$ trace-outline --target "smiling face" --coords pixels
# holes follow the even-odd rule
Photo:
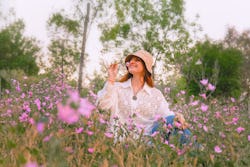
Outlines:
[[[145,68],[143,62],[143,60],[138,57],[134,56],[127,62],[126,61],[126,65],[128,69],[129,73],[131,73],[133,75],[140,75],[144,76],[145,72]]]

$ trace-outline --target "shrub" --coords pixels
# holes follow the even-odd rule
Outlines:
[[[197,95],[201,91],[201,87],[199,81],[204,78],[208,78],[209,82],[216,86],[216,91],[212,94],[215,96],[239,96],[241,91],[240,71],[243,59],[242,54],[239,50],[232,48],[223,48],[223,46],[219,44],[213,44],[208,41],[203,43],[199,43],[187,54],[190,55],[190,60],[185,63],[182,69],[182,72],[187,82],[188,91],[192,94]]]

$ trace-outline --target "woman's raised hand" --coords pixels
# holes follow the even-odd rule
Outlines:
[[[112,84],[115,82],[118,71],[118,64],[116,63],[112,64],[111,64],[108,69],[108,81]]]

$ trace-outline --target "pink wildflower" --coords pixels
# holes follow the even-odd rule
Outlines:
[[[160,114],[156,114],[154,117],[155,122],[156,121],[159,121],[162,117]]]
[[[7,89],[5,90],[6,94],[9,94],[11,92]]]
[[[226,138],[226,136],[223,132],[219,132],[219,134],[222,138]]]
[[[35,124],[35,120],[32,118],[30,118],[29,121],[30,124],[33,125]]]
[[[204,86],[206,86],[208,83],[208,79],[203,79],[199,82]]]
[[[248,135],[248,141],[250,141],[250,135]]]
[[[232,121],[232,123],[236,125],[238,121],[239,118],[238,117],[234,117]]]
[[[97,95],[91,90],[89,92],[90,96],[94,98],[95,99],[97,99]]]
[[[51,134],[49,135],[44,137],[43,142],[47,142],[51,139],[52,135]]]
[[[99,122],[102,124],[106,124],[106,121],[101,117],[100,119],[99,117]]]
[[[21,114],[23,115],[19,116],[19,120],[20,122],[24,122],[28,121],[28,117],[29,118],[28,114],[24,112],[24,113]]]
[[[69,153],[73,153],[74,152],[73,148],[69,146],[70,147],[65,147],[64,150]]]
[[[199,95],[204,99],[207,99],[206,94],[204,93]]]
[[[80,107],[78,108],[78,112],[87,118],[89,118],[91,114],[92,110],[96,109],[94,108],[96,107],[92,104],[86,99],[80,99]]]
[[[235,130],[239,133],[240,133],[246,130],[244,129],[246,128],[240,127],[239,127]]]
[[[83,128],[81,126],[80,128],[76,128],[75,132],[78,134],[82,132],[83,130]]]
[[[74,90],[68,90],[68,93],[70,97],[69,100],[71,102],[75,102],[75,103],[79,102],[80,98],[78,91]]]
[[[154,137],[158,135],[159,133],[160,132],[156,131],[152,134],[151,133],[151,137]]]
[[[38,164],[35,162],[29,162],[25,164],[25,167],[38,167]]]
[[[209,82],[207,89],[211,91],[213,91],[217,88],[215,86],[210,83]]]
[[[21,96],[22,99],[25,98],[25,93],[22,93]]]
[[[168,92],[169,94],[171,89],[169,87],[165,87],[167,88],[164,88],[164,92],[168,94]]]
[[[18,92],[22,91],[21,90],[19,83],[17,83],[16,90]]]
[[[45,126],[43,122],[39,122],[39,124],[38,122],[36,127],[38,132],[41,133],[45,130],[44,129]]]
[[[197,100],[195,101],[194,101],[189,105],[194,106],[198,105],[199,101]]]
[[[203,127],[203,130],[206,132],[208,132],[208,129],[205,124]]]
[[[58,111],[58,118],[63,121],[69,124],[72,124],[78,121],[79,119],[79,114],[73,109],[68,105],[64,106],[60,103],[57,105]]]
[[[235,98],[232,98],[231,96],[231,102],[235,103],[233,102],[235,102]]]
[[[181,90],[180,93],[184,95],[186,92],[183,90]]]
[[[90,136],[91,136],[95,133],[92,131],[91,131],[87,130],[86,133]]]
[[[41,103],[39,99],[37,99],[34,101],[37,106],[37,107],[40,112],[41,108]]]
[[[174,124],[177,128],[181,128],[182,124],[178,122],[174,122]]]
[[[208,110],[208,105],[206,105],[202,103],[201,105],[201,109],[204,113],[205,112]]]
[[[30,98],[31,96],[32,98],[33,93],[34,92],[29,91],[28,93]]]
[[[214,149],[215,152],[217,153],[221,153],[222,151],[220,147],[219,146],[215,146]]]
[[[92,154],[93,152],[94,154],[94,148],[88,148],[88,152]]]
[[[105,133],[104,133],[107,138],[113,138],[113,133],[107,132]]]
[[[28,102],[24,102],[23,106],[23,110],[29,113],[31,110]]]

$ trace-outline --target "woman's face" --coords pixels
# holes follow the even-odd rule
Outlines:
[[[133,56],[130,61],[126,63],[126,65],[128,68],[129,73],[133,74],[134,75],[140,75],[144,76],[145,71],[144,70],[144,66],[142,61],[139,57]]]

